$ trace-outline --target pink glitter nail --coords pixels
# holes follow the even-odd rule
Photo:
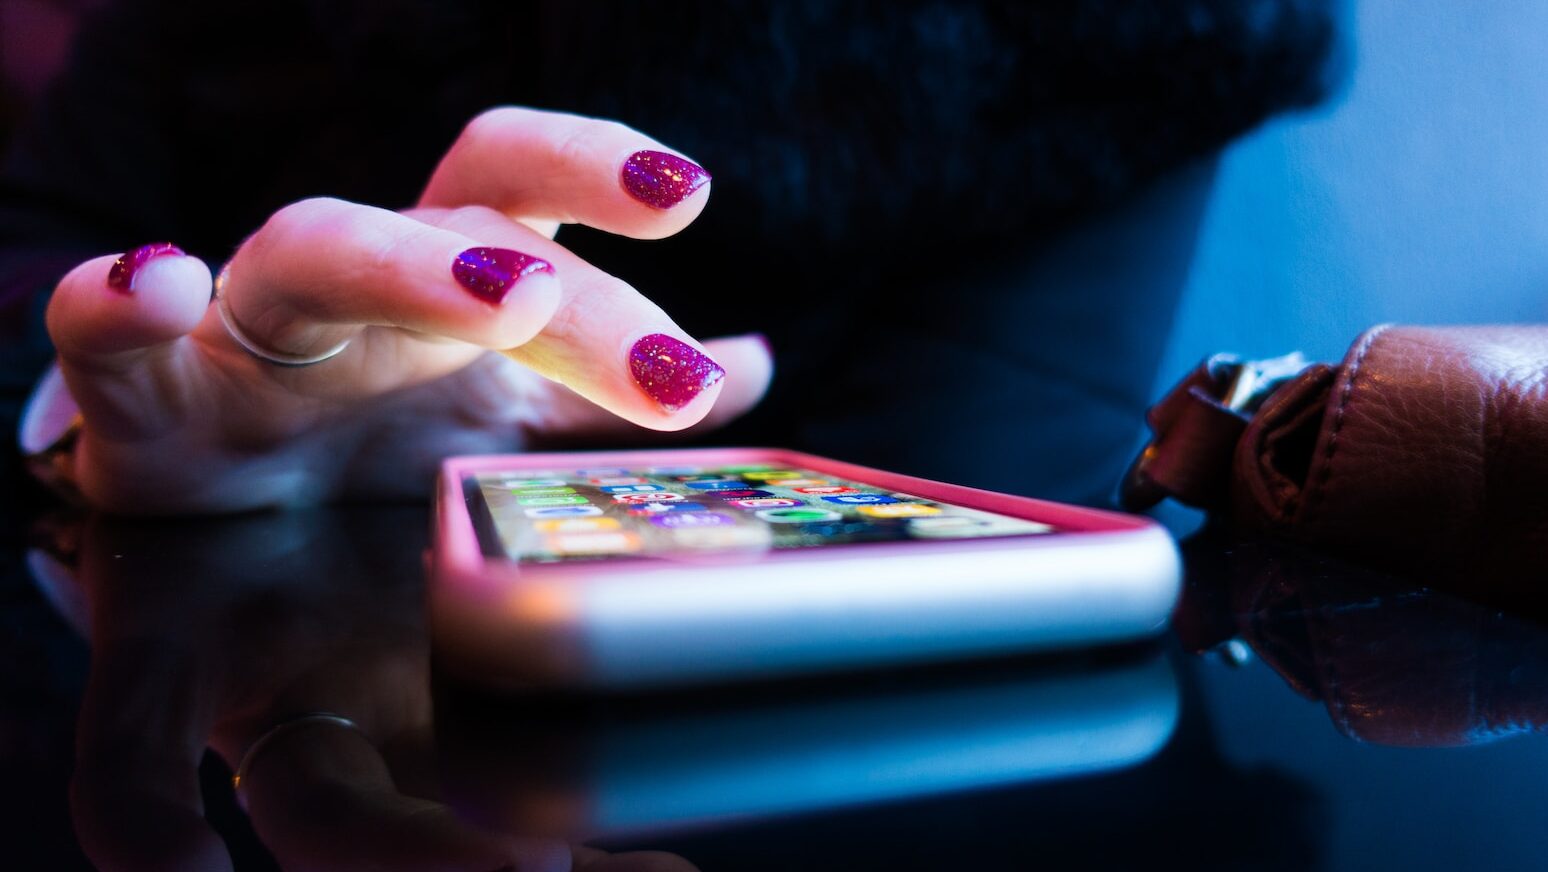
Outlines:
[[[111,267],[107,280],[108,287],[129,294],[133,291],[133,281],[136,274],[146,263],[158,257],[167,255],[184,256],[185,252],[181,248],[170,242],[157,242],[141,246],[119,257]]]
[[[725,376],[725,371],[712,359],[690,346],[670,336],[658,333],[645,336],[632,345],[629,355],[629,364],[632,375],[641,388],[667,412],[676,412]]]
[[[547,261],[514,250],[486,247],[476,247],[460,252],[452,266],[452,273],[457,282],[478,298],[494,305],[501,303],[512,287],[521,277],[538,272],[552,272],[553,268]]]
[[[711,175],[698,165],[672,154],[648,150],[634,153],[625,161],[621,173],[622,184],[631,196],[654,208],[667,209],[674,206],[711,181]]]

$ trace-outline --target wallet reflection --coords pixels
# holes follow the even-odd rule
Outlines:
[[[1175,623],[1185,645],[1196,650],[1245,642],[1299,694],[1324,705],[1335,728],[1352,739],[1383,745],[1421,747],[1473,745],[1540,730],[1548,718],[1548,598],[1493,584],[1487,573],[1470,580],[1471,599],[1456,594],[1457,580],[1397,575],[1344,561],[1314,551],[1263,541],[1226,544],[1203,540],[1187,544],[1189,576]]]
[[[1161,650],[1149,646],[1078,663],[1035,662],[980,664],[917,672],[630,698],[493,697],[464,689],[437,694],[437,753],[445,799],[485,826],[583,836],[638,835],[1111,771],[1142,762],[1164,747],[1178,723],[1179,693],[1174,667]]]

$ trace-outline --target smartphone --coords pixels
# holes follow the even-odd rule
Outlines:
[[[439,664],[462,677],[490,685],[617,689],[729,681],[1114,643],[1153,635],[1164,629],[1179,592],[1180,564],[1171,536],[1148,519],[935,482],[781,449],[738,448],[458,457],[444,461],[438,486],[429,606]]]

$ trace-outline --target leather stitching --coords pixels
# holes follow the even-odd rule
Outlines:
[[[1391,325],[1381,325],[1369,330],[1349,366],[1334,417],[1315,488],[1307,497],[1303,524],[1311,520],[1315,510],[1320,510],[1331,479],[1333,468],[1332,464],[1338,445],[1339,437],[1356,381],[1364,361],[1374,343]]]

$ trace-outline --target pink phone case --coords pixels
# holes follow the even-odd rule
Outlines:
[[[432,564],[431,610],[436,649],[446,665],[471,679],[493,684],[616,687],[686,683],[1123,641],[1162,630],[1177,596],[1180,570],[1171,537],[1148,519],[936,482],[781,449],[725,448],[454,457],[444,461],[437,490],[437,535]],[[464,497],[464,479],[475,473],[513,470],[680,465],[717,466],[771,462],[811,470],[929,499],[1051,524],[1061,532],[1039,536],[849,544],[743,554],[737,552],[524,565],[484,557]]]

